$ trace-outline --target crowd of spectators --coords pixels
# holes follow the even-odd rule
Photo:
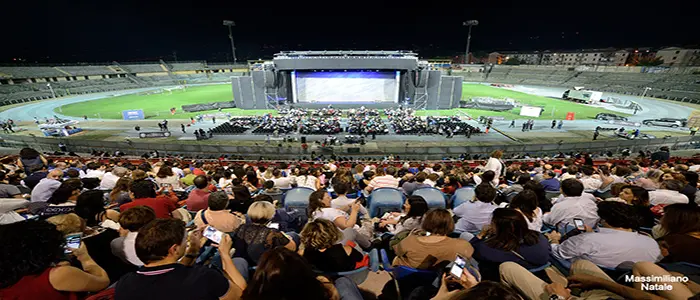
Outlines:
[[[437,117],[429,116],[424,118],[415,115],[415,110],[408,108],[400,108],[384,110],[387,116],[392,127],[397,134],[416,134],[420,135],[427,134],[436,134],[443,135],[449,138],[453,137],[455,134],[464,135],[468,137],[475,133],[480,133],[482,129],[472,126],[460,118],[455,116],[449,117]]]
[[[588,154],[557,161],[537,160],[505,161],[501,151],[495,151],[484,163],[459,163],[326,161],[317,163],[207,162],[175,159],[141,160],[63,157],[46,157],[28,147],[15,157],[0,159],[0,240],[0,299],[73,299],[95,296],[118,299],[364,299],[354,279],[337,274],[370,266],[373,248],[387,253],[385,265],[434,275],[430,281],[423,277],[389,281],[377,296],[381,299],[482,299],[568,299],[572,298],[687,299],[699,293],[700,199],[698,188],[699,160],[680,161],[637,159],[593,163]],[[669,282],[673,289],[641,290],[641,283],[618,281],[620,274],[643,276],[681,275],[690,278],[685,282]],[[393,188],[407,199],[393,211],[374,216],[369,201],[384,201],[374,192]],[[311,189],[306,209],[285,207],[285,193],[296,186]],[[223,233],[218,241],[202,236],[210,227]],[[424,198],[422,191],[435,189],[444,199]],[[474,195],[466,199],[458,195],[466,189]],[[452,262],[463,259],[467,264],[462,267]],[[461,268],[461,276],[449,275]]]

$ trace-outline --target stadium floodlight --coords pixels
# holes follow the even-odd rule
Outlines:
[[[466,65],[467,64],[469,63],[469,50],[470,46],[471,34],[472,26],[475,26],[479,24],[478,20],[470,20],[463,22],[463,26],[468,26],[468,34],[464,61]]]
[[[236,58],[235,48],[234,43],[232,32],[232,27],[235,26],[235,22],[230,20],[224,20],[223,23],[223,25],[228,27],[229,33],[229,40],[230,38],[232,52],[233,62],[235,64],[237,59]]]

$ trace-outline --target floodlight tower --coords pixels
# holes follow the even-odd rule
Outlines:
[[[466,65],[467,64],[469,63],[469,50],[470,46],[471,34],[472,26],[475,26],[479,24],[478,20],[470,20],[463,22],[463,26],[468,26],[468,34],[464,61]]]
[[[235,48],[234,43],[232,32],[232,27],[235,26],[235,22],[230,20],[224,20],[223,23],[223,25],[228,27],[229,33],[229,37],[231,44],[232,51],[233,63],[235,64],[237,59],[236,58]]]

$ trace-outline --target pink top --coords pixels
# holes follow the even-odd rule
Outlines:
[[[210,225],[220,231],[225,232],[232,232],[238,228],[241,223],[239,218],[235,215],[226,210],[214,211],[208,209],[204,212],[204,216],[207,222],[204,222],[201,216],[202,212],[198,212],[195,216],[194,223],[199,227],[206,225]]]

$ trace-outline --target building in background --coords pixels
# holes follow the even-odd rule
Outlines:
[[[659,58],[663,60],[663,66],[675,67],[692,66],[700,66],[700,49],[686,49],[674,47],[668,47],[660,50],[656,52],[656,58]]]
[[[569,51],[552,51],[548,50],[541,52],[492,52],[489,56],[488,63],[499,64],[510,64],[515,65],[519,64],[536,65],[569,65],[573,66],[584,65],[598,65],[621,66],[625,65],[630,54],[630,50],[620,50],[612,48],[606,49],[589,49]]]

